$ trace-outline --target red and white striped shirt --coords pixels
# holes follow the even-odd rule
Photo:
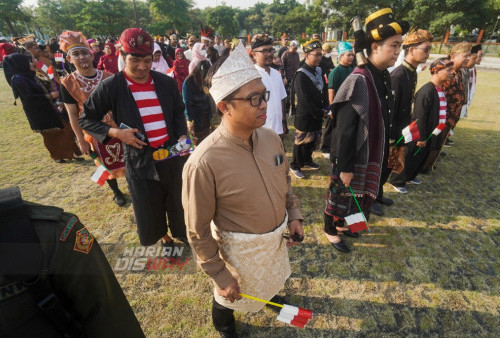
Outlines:
[[[439,119],[439,123],[446,123],[446,112],[447,104],[446,97],[444,93],[439,87],[435,86],[436,89],[438,93],[438,95],[440,102]]]
[[[133,81],[124,73],[129,87],[139,110],[149,143],[152,148],[157,148],[163,145],[169,138],[169,137],[165,121],[161,106],[154,88],[154,83],[151,74],[149,80],[145,83],[138,83]]]

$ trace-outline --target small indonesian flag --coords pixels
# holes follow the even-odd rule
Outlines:
[[[174,78],[174,76],[175,66],[167,70],[166,74],[171,77]]]
[[[99,165],[97,168],[97,169],[91,177],[90,179],[95,182],[101,186],[103,186],[106,181],[111,174],[103,165]]]
[[[63,53],[54,53],[55,61],[58,62],[64,62],[64,60]]]
[[[405,141],[405,143],[408,143],[414,140],[416,140],[420,138],[420,136],[416,121],[413,121],[412,123],[402,130],[402,133],[404,137]]]
[[[369,228],[367,226],[364,216],[361,212],[351,215],[345,217],[345,220],[348,225],[351,232],[355,233]]]
[[[283,307],[279,314],[277,318],[278,320],[297,327],[303,328],[313,316],[313,311],[285,304],[283,304]]]
[[[444,129],[446,125],[443,123],[439,123],[432,133],[432,134],[436,135],[436,136],[440,134],[443,129]]]
[[[38,68],[44,72],[52,79],[54,78],[52,67],[47,67],[43,61],[39,61],[37,64],[37,68]]]

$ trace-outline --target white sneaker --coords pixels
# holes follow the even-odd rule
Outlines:
[[[404,187],[398,187],[393,185],[393,188],[398,192],[404,194],[408,193],[407,189]]]
[[[290,169],[293,174],[299,179],[304,179],[305,177],[304,173],[300,170],[296,170]]]
[[[407,181],[407,183],[418,185],[419,185],[423,182],[422,181],[416,178],[415,179]]]
[[[322,153],[322,154],[324,158],[329,160],[330,158],[330,153]]]

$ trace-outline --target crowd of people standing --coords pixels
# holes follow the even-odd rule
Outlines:
[[[367,220],[371,214],[384,215],[383,207],[395,203],[383,195],[383,186],[388,181],[399,193],[407,193],[406,184],[421,184],[417,175],[431,173],[444,147],[453,145],[450,137],[460,118],[465,117],[474,94],[477,75],[475,65],[481,63],[481,46],[458,42],[452,49],[449,57],[435,59],[430,66],[431,80],[416,92],[418,67],[426,64],[431,50],[432,35],[423,29],[411,30],[407,21],[396,21],[391,9],[382,9],[366,18],[366,31],[355,32],[355,44],[345,41],[337,42],[337,61],[332,58],[333,44],[322,42],[317,35],[302,44],[303,61],[298,54],[299,43],[283,34],[279,51],[273,38],[266,34],[257,34],[250,40],[250,49],[237,39],[221,41],[208,26],[202,29],[199,42],[194,34],[179,40],[177,35],[153,37],[141,28],[127,28],[117,40],[109,39],[102,45],[98,39],[87,39],[81,32],[65,31],[59,37],[59,41],[41,49],[33,36],[24,37],[2,60],[5,76],[16,97],[20,98],[32,130],[40,132],[53,159],[59,163],[85,155],[94,157],[97,165],[105,164],[113,174],[107,180],[117,206],[126,205],[126,198],[118,187],[116,177],[125,176],[130,192],[141,245],[148,246],[160,242],[165,247],[174,245],[174,239],[192,245],[200,268],[214,280],[213,323],[221,335],[236,336],[233,310],[256,311],[263,307],[241,299],[240,291],[247,290],[260,297],[278,302],[276,295],[290,274],[286,246],[299,244],[304,235],[298,197],[293,193],[290,174],[299,179],[308,179],[302,169],[319,170],[320,166],[312,158],[318,148],[330,164],[330,179],[324,213],[324,234],[336,251],[349,252],[349,248],[339,235],[357,238],[361,235],[349,229],[344,219],[360,208]],[[160,158],[158,153],[189,138],[197,149],[168,159]],[[283,140],[288,131],[288,115],[294,118],[292,161],[288,164]],[[241,250],[250,245],[258,253],[250,257]],[[215,132],[211,117],[219,114],[221,121]],[[255,265],[263,266],[260,278],[255,278]],[[275,258],[264,267],[262,256]],[[416,124],[417,134],[405,131]],[[394,67],[401,52],[401,64]],[[286,231],[289,240],[282,240]]]

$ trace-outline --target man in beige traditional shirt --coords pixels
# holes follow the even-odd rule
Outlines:
[[[269,94],[243,45],[239,44],[230,56],[217,62],[210,71],[211,83],[210,92],[222,117],[222,124],[192,153],[183,170],[183,201],[188,238],[196,254],[198,265],[213,279],[215,286],[212,313],[214,326],[222,336],[236,337],[233,310],[256,312],[264,306],[260,303],[240,297],[240,292],[269,300],[278,293],[291,273],[286,246],[296,244],[290,237],[305,235],[301,226],[302,216],[298,209],[299,201],[292,191],[289,174],[289,165],[279,136],[267,128],[259,128],[265,124],[267,102]],[[290,235],[288,242],[282,237],[287,227]]]

